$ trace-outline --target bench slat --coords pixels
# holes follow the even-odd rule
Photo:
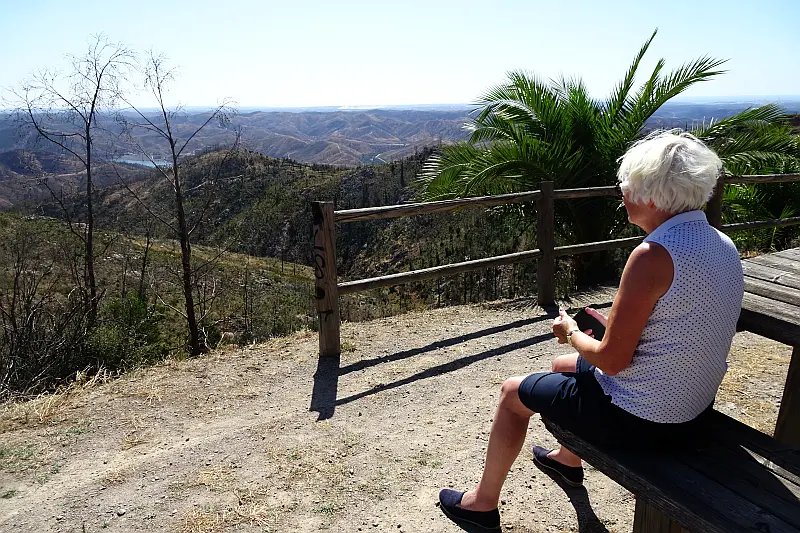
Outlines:
[[[712,436],[716,442],[721,443],[733,449],[743,448],[749,451],[750,455],[756,454],[755,459],[768,469],[795,485],[800,486],[800,450],[789,447],[780,443],[771,437],[724,414],[714,411],[708,422],[713,426]]]
[[[738,327],[792,346],[800,346],[800,308],[746,292],[743,297],[743,303],[739,320]],[[780,321],[775,317],[781,317]]]
[[[777,517],[796,528],[800,528],[800,486],[785,481],[779,476],[771,473],[745,452],[736,453],[729,448],[720,446],[716,443],[707,443],[703,446],[677,457],[681,462],[759,507],[768,509]]]
[[[800,276],[789,274],[778,269],[748,262],[746,259],[742,263],[744,275],[754,278],[784,286],[793,288],[800,289]]]
[[[744,276],[744,288],[746,292],[769,298],[796,306],[800,306],[800,289],[782,286],[775,283],[768,282],[748,276]]]
[[[773,254],[750,257],[746,261],[770,267],[789,273],[796,275],[800,275],[800,266],[796,258],[783,257]]]
[[[765,531],[772,533],[800,533],[800,528],[794,526],[712,479],[700,473],[673,457],[662,454],[640,453],[595,446],[573,433],[545,420],[546,426],[563,444],[605,474],[638,496],[645,499],[691,531],[698,533],[739,533]]]

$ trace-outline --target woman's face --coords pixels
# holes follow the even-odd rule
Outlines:
[[[628,220],[633,224],[642,227],[642,224],[652,209],[649,205],[638,201],[633,201],[630,197],[630,193],[623,191],[623,203],[626,209],[628,216]]]

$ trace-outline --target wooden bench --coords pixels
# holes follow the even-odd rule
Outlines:
[[[562,444],[636,496],[633,533],[800,533],[800,450],[788,448],[770,437],[715,411],[706,426],[709,434],[679,453],[632,452],[597,446],[547,420],[544,424]]]

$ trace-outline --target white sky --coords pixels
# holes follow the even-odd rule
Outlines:
[[[650,69],[659,57],[665,57],[668,69],[703,55],[731,59],[726,65],[729,73],[693,89],[689,96],[800,95],[800,30],[800,0],[672,0],[668,2],[565,0],[362,1],[258,0],[193,1],[177,0],[100,1],[0,0],[0,51],[2,55],[0,87],[13,87],[37,68],[63,66],[66,53],[82,54],[91,35],[100,32],[141,52],[152,48],[167,55],[180,74],[171,89],[172,103],[207,106],[228,97],[241,106],[287,106],[431,104],[472,102],[489,86],[503,82],[509,69],[527,69],[549,79],[562,73],[582,76],[595,97],[605,96],[622,75],[643,42],[657,26],[660,30],[643,68]],[[135,100],[138,105],[153,105],[143,94]]]

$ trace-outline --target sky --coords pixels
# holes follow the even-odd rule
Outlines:
[[[691,89],[685,96],[800,95],[800,0],[672,0],[665,2],[609,0],[460,0],[359,1],[355,0],[140,0],[123,2],[115,0],[0,0],[0,89],[14,88],[38,68],[67,69],[67,54],[84,54],[92,35],[100,33],[143,54],[149,50],[165,54],[178,73],[169,90],[168,103],[195,106],[212,105],[228,97],[241,107],[363,106],[472,103],[491,86],[502,83],[510,70],[526,70],[547,79],[562,75],[581,76],[594,97],[605,97],[622,76],[639,49],[655,28],[660,29],[640,72],[647,73],[662,56],[670,69],[704,55],[726,59],[728,73]],[[134,83],[132,101],[139,106],[154,105],[153,100]]]

